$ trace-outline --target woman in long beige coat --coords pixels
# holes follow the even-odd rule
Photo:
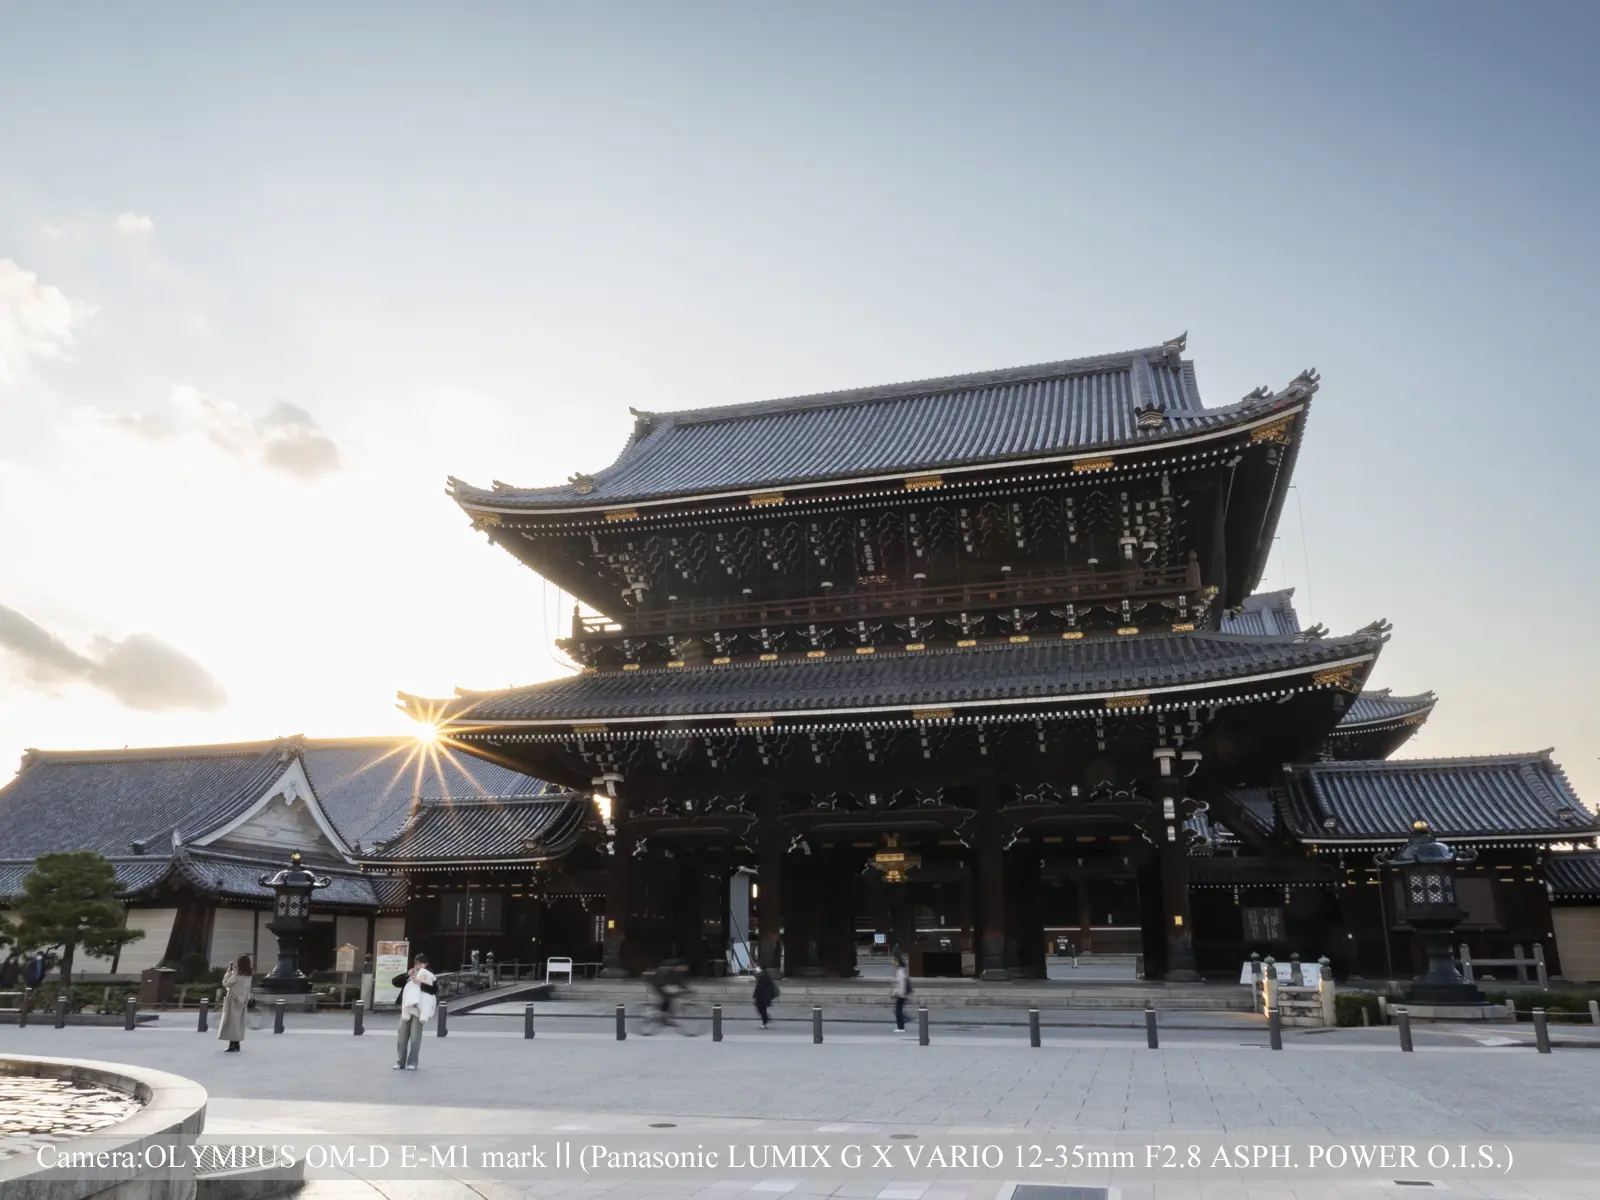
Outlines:
[[[226,969],[223,980],[224,995],[218,1039],[228,1041],[227,1052],[238,1052],[246,1031],[246,1015],[252,987],[253,964],[250,955],[241,956]]]

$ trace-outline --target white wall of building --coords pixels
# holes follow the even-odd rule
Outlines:
[[[136,973],[159,965],[165,956],[178,912],[177,908],[135,908],[128,911],[127,928],[143,930],[145,937],[122,946],[117,962],[118,973]]]
[[[219,906],[214,912],[210,947],[208,951],[208,962],[212,967],[224,968],[242,954],[254,954],[256,909]]]

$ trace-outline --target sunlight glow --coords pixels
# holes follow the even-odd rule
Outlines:
[[[425,722],[417,727],[415,735],[418,741],[425,745],[431,745],[437,742],[439,735],[439,729],[437,725]]]
[[[593,797],[602,820],[607,822],[611,821],[612,807],[611,798],[603,793],[595,793]]]

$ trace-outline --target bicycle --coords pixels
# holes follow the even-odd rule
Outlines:
[[[651,1036],[667,1028],[674,1028],[683,1036],[692,1037],[697,1036],[697,1031],[687,1028],[684,1023],[703,1016],[694,993],[686,989],[676,993],[672,999],[671,1014],[664,1013],[659,1001],[653,1002],[640,1020],[637,1031],[643,1036]]]

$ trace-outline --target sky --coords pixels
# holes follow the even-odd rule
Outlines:
[[[394,695],[523,684],[554,676],[566,601],[477,533],[443,493],[446,476],[544,486],[611,462],[640,410],[697,407],[1032,363],[1152,345],[1186,330],[1206,402],[1219,406],[1313,366],[1323,374],[1265,586],[1294,586],[1302,617],[1343,633],[1382,617],[1395,625],[1372,682],[1441,699],[1408,756],[1555,749],[1584,799],[1600,803],[1599,673],[1595,367],[1600,6],[1362,3],[627,4],[0,3],[0,777],[24,750],[404,732]]]

